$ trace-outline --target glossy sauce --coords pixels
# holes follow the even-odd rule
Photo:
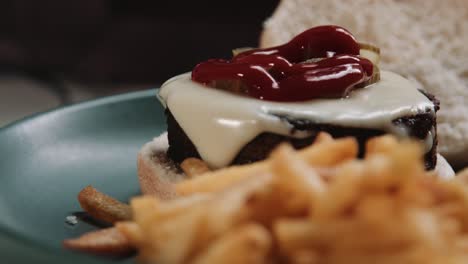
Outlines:
[[[373,63],[364,58],[358,57],[360,48],[354,37],[345,29],[335,26],[320,26],[305,31],[284,45],[265,49],[254,49],[239,54],[231,60],[213,59],[198,64],[192,71],[192,80],[208,86],[218,80],[239,81],[246,87],[246,95],[259,99],[273,101],[304,101],[319,98],[337,98],[347,96],[351,90],[359,84],[369,80],[373,72]],[[316,62],[303,62],[315,58],[324,58]]]

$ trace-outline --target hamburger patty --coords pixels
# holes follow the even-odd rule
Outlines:
[[[385,134],[385,132],[381,130],[361,128],[344,127],[335,125],[315,123],[309,120],[295,119],[291,119],[285,116],[278,116],[291,124],[295,130],[306,131],[311,135],[301,139],[266,132],[259,135],[242,148],[231,164],[245,164],[265,159],[274,148],[279,144],[283,142],[287,142],[297,149],[305,147],[313,143],[318,133],[324,131],[336,138],[351,136],[355,137],[359,144],[359,155],[362,156],[364,151],[366,141],[370,138]],[[410,136],[417,139],[424,140],[430,131],[435,131],[433,144],[431,149],[424,155],[425,166],[427,170],[435,168],[437,160],[436,154],[437,150],[436,116],[429,112],[416,115],[399,118],[393,121],[394,124],[404,126],[408,128]],[[168,149],[168,156],[177,163],[181,162],[185,159],[191,157],[201,158],[198,151],[171,113],[169,109],[166,109],[166,115],[167,119],[169,148]],[[436,111],[439,109],[439,102],[434,96],[423,92],[434,104]]]

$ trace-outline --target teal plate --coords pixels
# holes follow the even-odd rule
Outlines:
[[[83,221],[73,226],[65,223],[65,217],[81,211],[75,195],[84,187],[91,184],[102,191],[123,201],[128,201],[130,197],[138,195],[139,190],[136,172],[136,159],[139,148],[145,143],[166,129],[163,109],[155,98],[155,90],[151,90],[110,97],[62,108],[28,118],[13,124],[0,130],[0,263],[107,263],[134,263],[133,259],[110,260],[103,258],[88,256],[63,249],[61,244],[63,239],[77,236],[96,227]]]

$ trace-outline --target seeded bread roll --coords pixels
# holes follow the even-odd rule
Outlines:
[[[273,15],[265,23],[260,42],[261,47],[275,46],[286,42],[299,33],[311,27],[326,24],[335,24],[346,28],[361,41],[378,45],[381,50],[381,68],[396,72],[415,82],[417,86],[436,96],[441,102],[441,109],[438,113],[439,152],[455,167],[461,167],[468,164],[468,155],[462,155],[468,151],[468,109],[465,105],[468,101],[468,0],[449,0],[445,1],[431,0],[378,0],[282,0]]]

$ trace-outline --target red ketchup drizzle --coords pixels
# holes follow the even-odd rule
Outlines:
[[[319,98],[333,98],[346,96],[356,85],[369,80],[373,72],[373,63],[364,58],[358,57],[360,48],[354,37],[346,29],[336,26],[320,26],[308,30],[295,37],[289,42],[283,45],[265,49],[254,49],[239,54],[231,60],[213,59],[198,64],[192,71],[192,80],[207,85],[214,81],[225,80],[237,80],[247,87],[247,95],[258,99],[274,101],[301,101]],[[302,62],[313,58],[325,58],[316,62]]]

